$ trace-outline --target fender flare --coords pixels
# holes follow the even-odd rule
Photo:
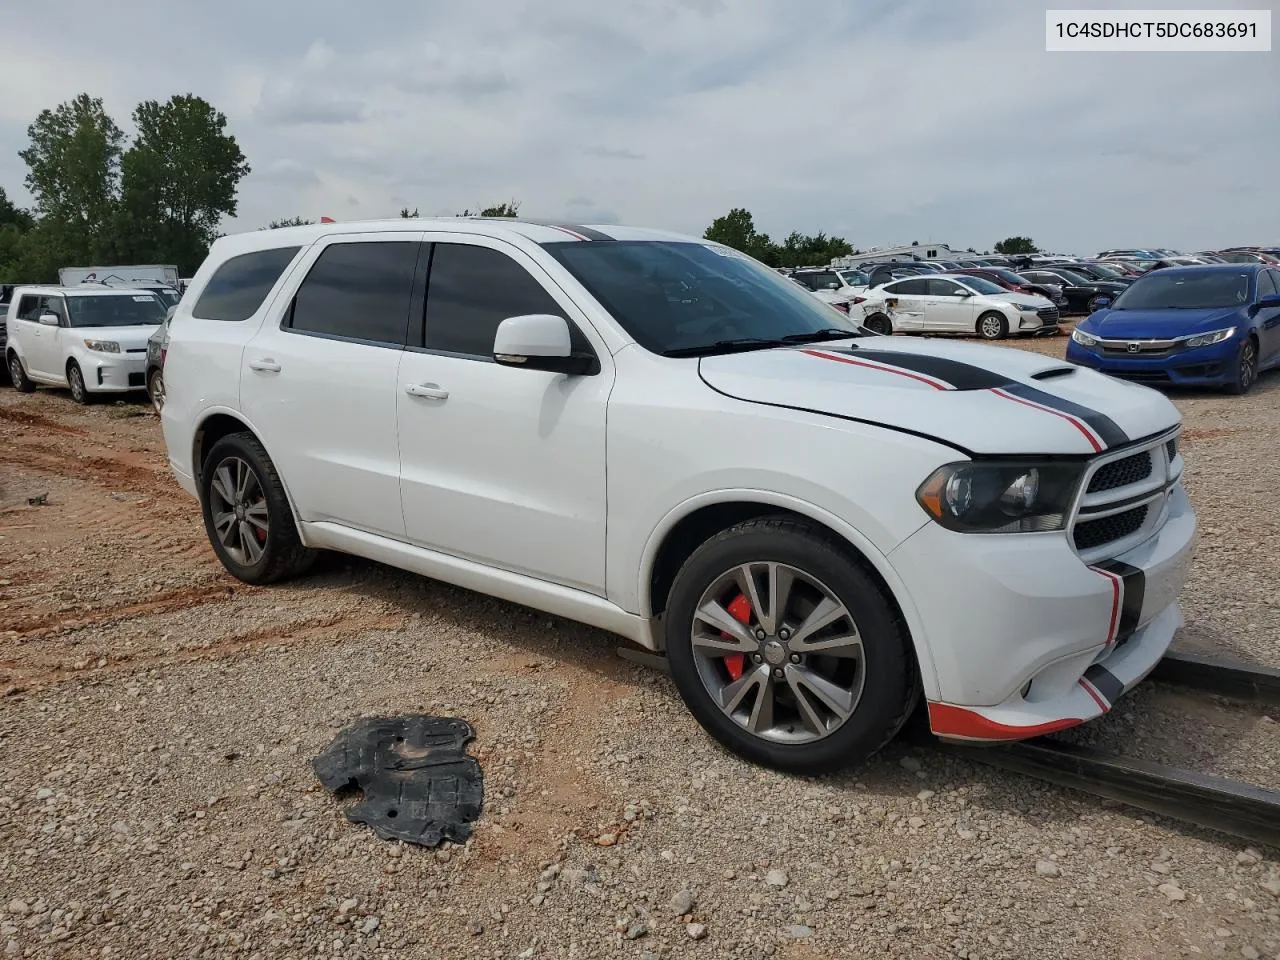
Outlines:
[[[723,503],[755,503],[787,510],[815,521],[843,539],[862,555],[884,581],[903,616],[917,659],[923,691],[927,698],[936,699],[941,695],[936,667],[923,622],[905,583],[885,554],[857,529],[823,508],[804,500],[774,491],[739,488],[703,492],[687,499],[670,510],[648,536],[642,551],[637,585],[641,616],[652,622],[654,618],[650,586],[658,553],[667,535],[683,519],[701,508]]]

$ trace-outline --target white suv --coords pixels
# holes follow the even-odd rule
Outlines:
[[[147,340],[165,318],[166,307],[153,292],[130,289],[121,290],[79,285],[74,287],[28,286],[15,288],[8,312],[6,362],[14,387],[22,392],[34,391],[38,385],[69,387],[74,401],[87,404],[96,394],[117,393],[144,389]]]
[[[162,422],[171,465],[181,485],[200,499],[210,540],[225,567],[247,583],[268,583],[303,572],[318,548],[353,553],[611,630],[667,656],[678,689],[700,722],[727,747],[760,763],[811,772],[858,761],[892,737],[923,694],[933,731],[945,737],[1001,741],[1064,728],[1104,713],[1162,657],[1181,621],[1176,599],[1187,573],[1196,522],[1181,483],[1177,410],[1161,394],[1036,354],[963,343],[867,336],[794,283],[737,251],[713,243],[653,230],[455,218],[314,225],[219,238],[171,321]]]

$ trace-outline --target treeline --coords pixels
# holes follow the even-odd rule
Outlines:
[[[131,117],[137,132],[130,143],[98,98],[83,94],[52,109],[42,111],[28,129],[29,145],[19,153],[29,169],[24,182],[35,200],[32,211],[17,210],[0,187],[0,278],[43,283],[56,280],[58,267],[69,265],[154,262],[176,264],[185,275],[193,271],[203,259],[223,217],[235,215],[237,184],[251,170],[234,137],[226,132],[226,116],[200,97],[188,94],[138,104]]]
[[[820,232],[814,235],[803,235],[794,231],[780,243],[775,242],[766,234],[756,230],[751,212],[741,208],[735,208],[725,215],[715,219],[704,233],[704,238],[727,245],[750,255],[768,265],[776,267],[793,267],[828,264],[835,257],[846,256],[856,252],[846,240]]]

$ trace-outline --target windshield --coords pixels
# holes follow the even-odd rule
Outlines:
[[[1099,276],[1107,278],[1120,278],[1124,275],[1119,271],[1110,267],[1098,264],[1090,264],[1090,270],[1095,276]]]
[[[1002,269],[991,269],[990,272],[1006,282],[1018,285],[1027,285],[1030,281],[1013,271]]]
[[[844,283],[849,286],[866,286],[870,284],[870,277],[866,274],[860,271],[852,270],[838,271]]]
[[[1154,272],[1134,281],[1114,302],[1113,308],[1126,310],[1203,309],[1238,307],[1248,302],[1249,274],[1216,270],[1205,272]]]
[[[849,319],[797,285],[742,254],[695,242],[643,241],[616,241],[612,242],[547,244],[546,249],[597,299],[641,346],[657,354],[713,346],[722,341],[749,339],[773,340],[839,328],[856,337],[860,331]]]
[[[965,286],[979,293],[988,294],[1001,294],[1009,292],[997,284],[985,278],[974,276],[964,276],[959,278]]]
[[[165,318],[165,307],[155,295],[148,293],[131,295],[71,296],[67,297],[69,308],[69,326],[74,327],[116,327],[160,324]]]

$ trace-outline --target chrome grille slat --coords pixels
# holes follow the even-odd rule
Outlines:
[[[1167,497],[1181,477],[1182,462],[1176,451],[1179,426],[1139,445],[1099,455],[1089,464],[1067,524],[1073,546],[1084,562],[1093,563],[1119,555],[1153,535],[1168,518]]]

